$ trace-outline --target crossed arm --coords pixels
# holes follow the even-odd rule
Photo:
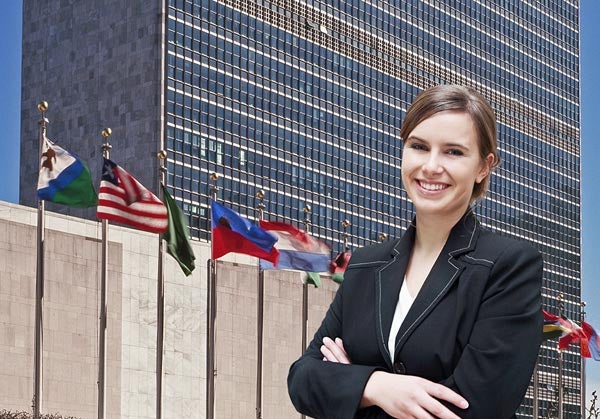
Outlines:
[[[462,409],[468,408],[468,403],[464,398],[447,387],[416,376],[391,374],[383,371],[375,371],[370,376],[365,386],[361,400],[360,407],[378,406],[391,416],[395,418],[424,418],[459,419],[459,417],[443,405],[439,400],[444,400]],[[325,337],[320,350],[323,355],[323,361],[350,364],[350,360],[344,348],[342,339]]]

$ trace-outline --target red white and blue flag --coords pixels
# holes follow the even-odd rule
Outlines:
[[[277,239],[233,210],[222,205],[214,201],[211,201],[212,235],[212,259],[217,259],[231,252],[244,254],[268,260],[276,264],[279,257],[279,252],[273,247]]]
[[[125,170],[110,160],[105,158],[103,166],[101,183],[98,198],[97,217],[120,223],[140,230],[157,233],[165,232],[168,227],[168,213],[165,205],[158,197],[153,194]]]
[[[329,246],[311,236],[307,233],[289,224],[281,222],[273,222],[261,220],[260,227],[271,234],[278,239],[275,247],[279,252],[279,260],[276,266],[266,261],[260,260],[260,268],[264,270],[271,269],[287,269],[304,271],[309,272],[328,272],[330,263],[330,250]]]
[[[591,357],[596,361],[600,361],[600,344],[598,335],[594,328],[591,325],[584,321],[582,321],[582,327],[585,333],[588,338],[588,346]]]

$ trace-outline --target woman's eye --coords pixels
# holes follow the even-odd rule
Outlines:
[[[463,156],[464,154],[461,150],[457,149],[451,149],[447,151],[448,154],[452,156]]]
[[[426,146],[422,144],[418,143],[411,143],[410,146],[410,148],[415,149],[413,150],[425,151],[427,150]]]

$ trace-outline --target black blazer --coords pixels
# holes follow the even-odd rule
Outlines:
[[[288,389],[292,402],[298,411],[316,418],[339,419],[364,418],[389,418],[379,407],[358,408],[367,379],[376,370],[419,376],[445,385],[459,393],[469,401],[469,409],[463,410],[449,406],[460,418],[503,419],[513,417],[527,389],[542,339],[541,287],[542,273],[542,257],[530,244],[483,230],[471,209],[453,228],[446,243],[401,326],[396,339],[395,364],[391,363],[387,343],[393,316],[414,238],[415,230],[411,225],[401,239],[359,249],[353,254],[341,285],[321,325],[304,355],[291,366],[288,377]],[[324,337],[341,337],[352,363],[348,365],[323,361],[319,348]]]

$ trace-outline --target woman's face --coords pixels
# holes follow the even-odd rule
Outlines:
[[[402,180],[405,188],[416,209],[418,215],[428,214],[444,217],[459,218],[470,204],[474,184],[482,181],[489,172],[493,154],[488,155],[485,160],[481,159],[475,127],[471,118],[467,113],[446,111],[434,115],[423,121],[414,128],[404,143],[402,162]]]

